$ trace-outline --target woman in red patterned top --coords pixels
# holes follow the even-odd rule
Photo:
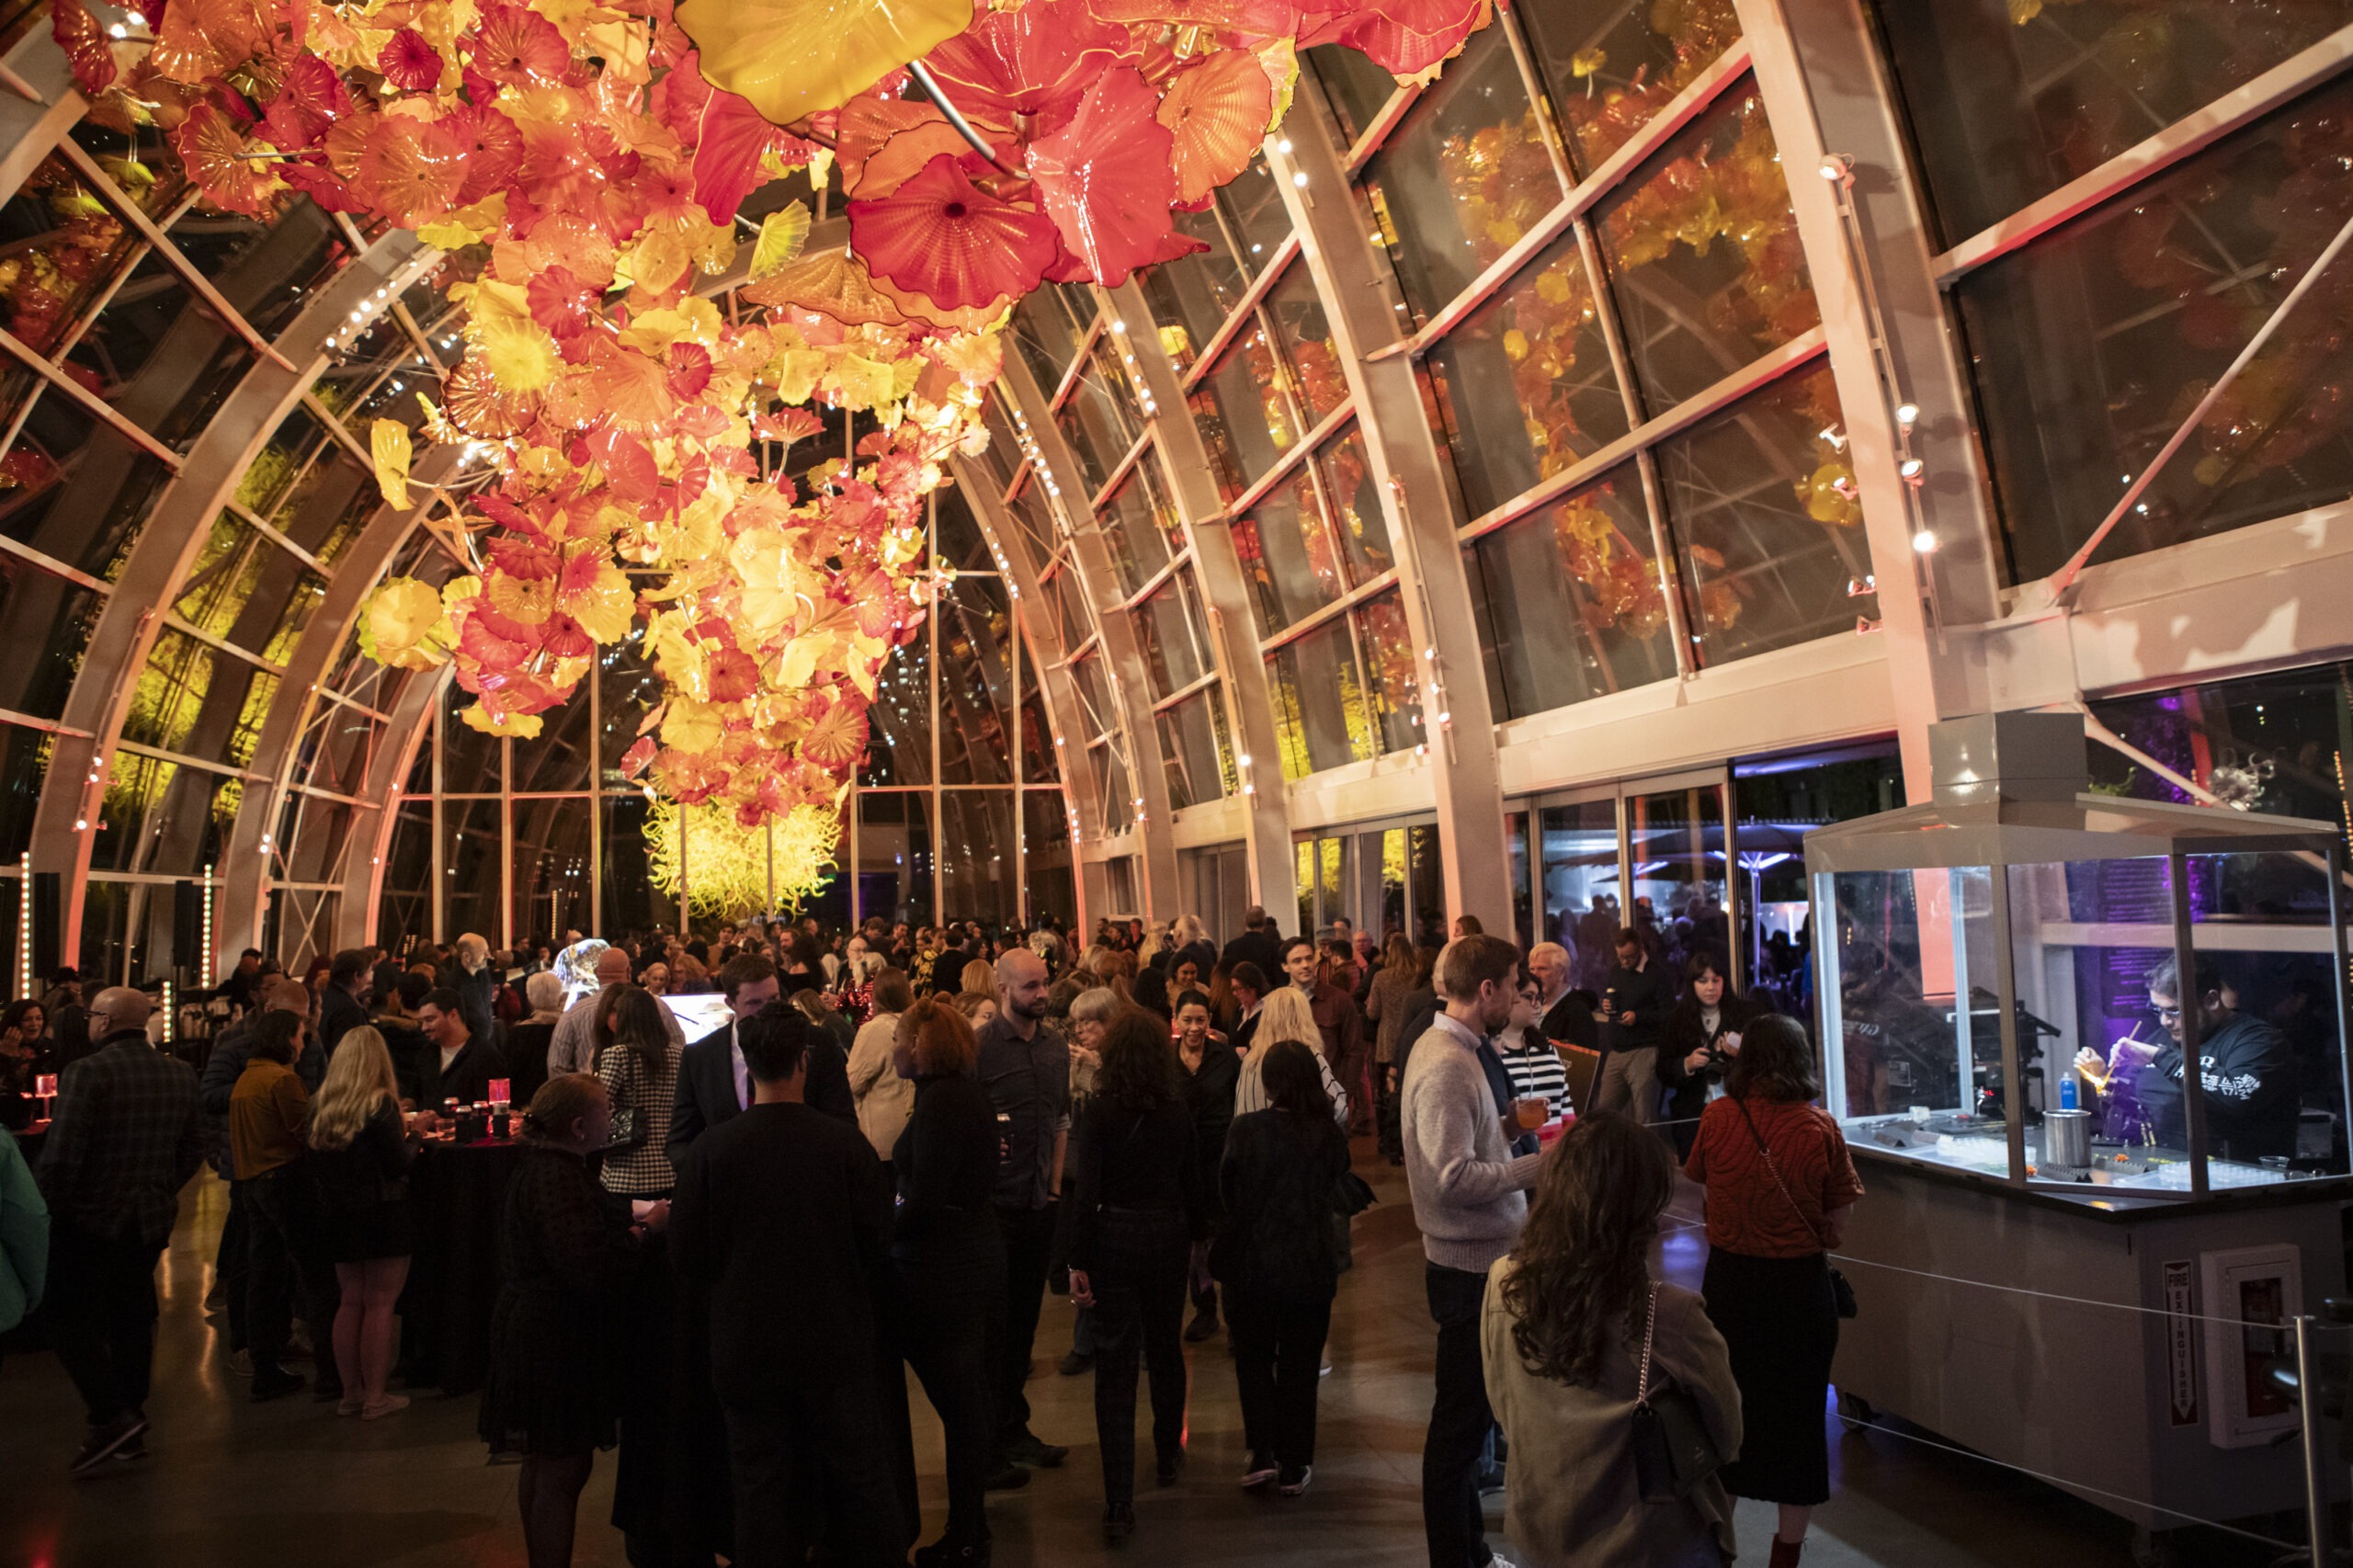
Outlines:
[[[1838,1324],[1826,1253],[1840,1243],[1844,1221],[1863,1191],[1837,1123],[1811,1101],[1817,1093],[1811,1046],[1796,1020],[1775,1013],[1750,1023],[1725,1078],[1725,1096],[1706,1106],[1685,1169],[1705,1187],[1709,1256],[1702,1292],[1709,1315],[1729,1346],[1732,1369],[1742,1396],[1743,1450],[1722,1473],[1731,1494],[1777,1503],[1780,1511],[1768,1568],[1793,1568],[1800,1559],[1811,1508],[1829,1498],[1824,1405]]]

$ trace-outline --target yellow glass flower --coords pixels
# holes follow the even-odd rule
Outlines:
[[[838,108],[887,74],[964,30],[973,17],[971,0],[686,0],[676,7],[676,21],[698,48],[701,73],[711,85],[746,98],[772,123],[786,126],[820,111]]]

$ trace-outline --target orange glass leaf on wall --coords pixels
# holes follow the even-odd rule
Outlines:
[[[1100,284],[1114,288],[1124,282],[1134,269],[1161,257],[1174,227],[1169,209],[1177,185],[1171,163],[1174,137],[1154,117],[1157,98],[1138,71],[1123,65],[1103,74],[1086,95],[1067,127],[1030,147],[1029,162],[1045,206],[1067,248]]]
[[[700,73],[711,85],[748,98],[773,125],[789,125],[818,111],[839,108],[891,73],[963,30],[972,19],[971,0],[686,0],[676,8],[676,23],[697,47]]]
[[[444,63],[438,52],[424,36],[409,27],[397,29],[377,56],[377,68],[388,83],[407,92],[432,92],[439,84]]]
[[[69,60],[75,83],[85,97],[95,99],[114,81],[118,71],[103,28],[81,0],[51,0],[51,37]]]
[[[1245,50],[1221,51],[1177,73],[1165,92],[1155,117],[1173,135],[1176,203],[1189,207],[1207,199],[1212,191],[1240,175],[1265,139],[1273,108],[1273,87],[1256,57]]]
[[[1336,41],[1356,49],[1399,78],[1427,77],[1490,19],[1492,0],[1375,0],[1358,11],[1339,13],[1324,25],[1299,37],[1300,49]]]
[[[172,0],[157,29],[148,61],[166,78],[207,88],[247,61],[270,52],[278,33],[277,6],[256,0]]]
[[[848,203],[852,247],[876,276],[953,310],[1028,293],[1053,257],[1054,225],[1040,212],[1002,200],[979,189],[965,176],[955,156],[942,153],[886,198]]]
[[[696,199],[715,223],[730,223],[745,196],[768,177],[760,168],[763,156],[782,136],[749,100],[732,92],[711,91],[707,97],[699,119],[692,168]]]
[[[403,227],[414,229],[446,214],[454,207],[465,178],[465,141],[446,125],[400,116],[381,116],[369,135],[367,149],[360,158],[356,182],[385,215]]]
[[[868,720],[861,704],[836,696],[819,711],[813,712],[799,745],[799,755],[805,759],[835,771],[848,767],[865,751],[868,738]]]
[[[253,216],[267,216],[272,195],[281,187],[271,163],[254,159],[241,127],[210,100],[196,103],[172,139],[187,174],[216,207]]]
[[[570,62],[570,51],[563,36],[551,23],[529,7],[490,1],[481,6],[480,19],[469,39],[472,67],[496,83],[520,86],[533,82],[552,83],[562,79]]]
[[[944,85],[961,111],[1009,125],[1014,115],[1029,117],[1030,135],[1051,133],[1065,123],[1090,85],[1106,69],[1136,54],[1126,27],[1108,24],[1092,14],[1086,0],[1032,0],[1017,9],[991,11],[968,30],[940,45],[925,61],[927,69]]]

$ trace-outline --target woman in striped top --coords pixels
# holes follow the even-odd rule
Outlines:
[[[618,987],[620,994],[608,1002],[605,1025],[611,1042],[599,1055],[597,1075],[607,1085],[615,1112],[634,1111],[635,1129],[646,1135],[635,1147],[610,1149],[603,1161],[600,1179],[607,1191],[634,1199],[651,1199],[669,1197],[676,1179],[664,1146],[676,1096],[683,1047],[671,1040],[658,1001],[642,986]]]
[[[1559,1118],[1568,1107],[1564,1067],[1557,1048],[1538,1028],[1543,1011],[1540,987],[1523,969],[1517,994],[1507,1022],[1495,1037],[1495,1052],[1506,1070],[1517,1099],[1543,1098],[1548,1103],[1550,1118]]]

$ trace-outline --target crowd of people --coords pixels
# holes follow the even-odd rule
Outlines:
[[[1410,1195],[1437,1344],[1421,1488],[1431,1568],[1504,1562],[1487,1539],[1482,1496],[1503,1486],[1511,1553],[1529,1563],[1718,1564],[1733,1557],[1732,1497],[1778,1504],[1772,1564],[1794,1563],[1828,1481],[1823,1404],[1838,1323],[1828,1253],[1861,1188],[1835,1123],[1815,1107],[1814,1049],[1802,1025],[1738,995],[1721,950],[1692,944],[1673,965],[1636,928],[1611,930],[1606,965],[1564,942],[1521,949],[1463,916],[1442,949],[1337,927],[1288,938],[1257,909],[1220,946],[1198,918],[1017,932],[875,922],[827,934],[812,919],[495,953],[481,939],[327,955],[298,979],[248,952],[220,989],[234,1016],[198,1070],[152,1045],[147,995],[118,986],[74,1006],[85,1039],[68,1053],[40,1002],[0,1012],[0,1073],[20,1058],[63,1074],[34,1187],[0,1139],[0,1330],[48,1295],[56,1346],[86,1406],[77,1474],[143,1454],[157,1262],[188,1178],[210,1159],[232,1195],[215,1273],[222,1353],[259,1402],[307,1386],[287,1364],[298,1319],[314,1346],[313,1397],[360,1421],[397,1415],[395,1319],[418,1223],[406,1191],[410,1162],[452,1107],[510,1098],[526,1147],[498,1221],[501,1276],[478,1428],[494,1456],[519,1460],[521,1526],[533,1568],[567,1563],[595,1453],[619,1448],[613,1517],[637,1563],[789,1562],[986,1564],[994,1549],[985,1499],[1063,1466],[1070,1446],[1035,1429],[1027,1393],[1048,1293],[1076,1309],[1061,1373],[1092,1376],[1106,1540],[1134,1533],[1140,1381],[1159,1485],[1185,1477],[1190,1345],[1226,1335],[1245,1436],[1242,1486],[1295,1497],[1313,1481],[1319,1386],[1354,1218],[1372,1198],[1352,1160],[1398,1166]],[[1695,1408],[1719,1465],[1661,1493],[1638,1452],[1637,1414],[1671,1385]],[[1651,1277],[1678,1166],[1705,1190],[1708,1263],[1697,1295]],[[921,1546],[908,1373],[942,1427],[949,1510],[943,1533]],[[688,1043],[682,998],[703,993],[725,1021]]]

